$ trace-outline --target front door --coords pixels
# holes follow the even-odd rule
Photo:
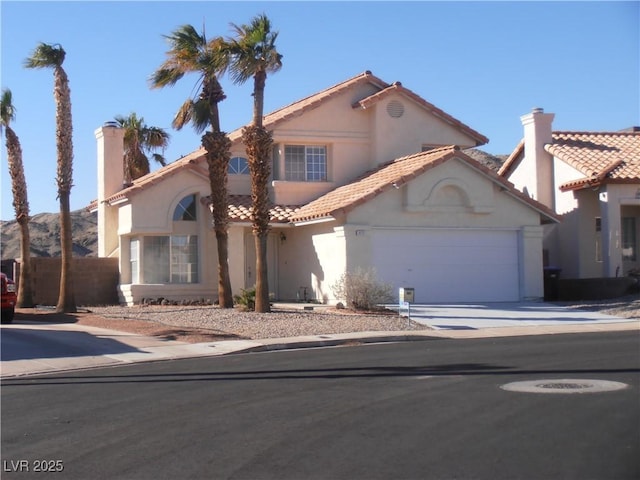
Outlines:
[[[271,298],[278,298],[277,265],[277,246],[278,248],[277,235],[271,232],[268,237],[267,246],[267,262],[269,290]],[[245,289],[254,287],[256,282],[256,276],[255,272],[256,266],[255,239],[251,229],[245,229]]]

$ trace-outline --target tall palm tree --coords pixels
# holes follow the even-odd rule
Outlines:
[[[73,313],[77,311],[74,297],[72,264],[73,258],[73,248],[70,206],[70,193],[72,186],[73,152],[71,102],[69,82],[67,75],[62,66],[65,59],[66,53],[60,44],[51,45],[40,42],[25,63],[26,68],[52,68],[54,75],[54,97],[56,105],[57,186],[60,209],[61,235],[61,253],[62,259],[59,296],[56,311],[60,313]]]
[[[12,92],[8,89],[3,89],[0,101],[0,130],[4,129],[5,133],[8,164],[12,184],[13,204],[17,222],[20,228],[21,236],[21,261],[17,307],[34,307],[32,284],[30,253],[29,208],[26,181],[24,171],[21,146],[18,137],[10,126],[11,121],[15,120],[16,110],[12,102]]]
[[[207,41],[204,31],[200,35],[192,25],[182,25],[166,38],[170,45],[166,60],[151,76],[151,88],[159,88],[175,85],[186,73],[196,73],[199,77],[196,85],[197,95],[186,100],[177,113],[171,126],[179,130],[186,124],[191,123],[197,132],[201,133],[210,128],[202,137],[202,144],[206,151],[212,200],[214,227],[217,243],[218,265],[218,284],[219,306],[223,308],[233,308],[233,301],[228,262],[228,196],[227,185],[231,143],[226,133],[221,131],[218,104],[226,97],[217,77],[224,73],[228,65],[228,54],[225,41],[220,37]]]
[[[269,230],[269,210],[268,183],[271,171],[272,132],[267,131],[263,125],[264,96],[267,74],[277,72],[282,66],[282,56],[277,51],[275,43],[279,32],[272,32],[270,22],[264,14],[254,17],[249,25],[232,25],[236,37],[230,40],[230,49],[232,56],[230,67],[231,78],[236,83],[244,83],[250,78],[254,79],[253,98],[254,98],[252,124],[242,129],[243,141],[246,147],[251,178],[252,216],[256,255],[256,289],[255,312],[270,312],[267,260],[267,242]]]
[[[138,118],[136,113],[131,113],[128,117],[116,116],[114,119],[124,131],[124,180],[128,184],[134,180],[143,176],[150,172],[150,166],[147,154],[150,154],[154,160],[162,166],[166,165],[165,159],[163,155],[156,153],[156,149],[165,149],[169,143],[169,134],[159,127],[151,127],[146,125],[143,117]]]

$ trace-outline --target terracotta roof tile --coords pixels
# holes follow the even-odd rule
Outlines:
[[[370,200],[381,193],[393,188],[400,187],[430,169],[445,162],[455,156],[501,185],[509,194],[523,202],[528,204],[545,216],[553,221],[558,221],[557,215],[550,209],[517,190],[511,183],[488,168],[463,153],[455,146],[450,146],[419,153],[397,159],[368,172],[350,184],[340,187],[301,207],[290,219],[294,223],[324,219],[335,218]]]
[[[229,195],[229,199],[228,211],[231,222],[252,222],[251,207],[252,201],[250,195]],[[288,223],[290,218],[293,216],[299,207],[298,206],[276,205],[272,205],[270,209],[270,223]],[[211,207],[209,196],[201,198],[201,202],[206,206]]]
[[[363,73],[309,96],[274,111],[264,116],[263,122],[265,128],[270,129],[274,128],[278,123],[299,116],[305,112],[315,108],[330,98],[338,95],[355,85],[363,83],[371,83],[382,89],[388,86],[384,81],[375,76],[368,70]],[[229,133],[229,136],[232,141],[240,140],[243,126]]]
[[[640,183],[640,132],[552,132],[553,143],[544,147],[551,154],[567,163],[583,174],[585,178],[572,181],[560,186],[562,190],[574,189],[606,183]]]
[[[640,130],[616,132],[578,132],[562,131],[552,132],[552,143],[545,145],[545,150],[555,157],[563,161],[582,173],[585,177],[560,185],[560,189],[564,191],[594,186],[606,183],[640,183]],[[499,175],[507,177],[515,168],[524,157],[524,142],[521,141],[499,171]]]
[[[489,139],[453,117],[434,105],[428,102],[412,91],[402,86],[400,82],[395,83],[374,94],[371,95],[355,103],[352,107],[365,109],[370,107],[392,94],[397,93],[409,98],[428,111],[435,116],[461,130],[476,141],[476,147],[488,143]]]
[[[374,75],[369,70],[298,101],[267,114],[264,118],[264,126],[269,129],[273,129],[281,122],[300,115],[319,106],[327,100],[358,84],[370,83],[380,89],[381,96],[372,95],[363,100],[364,105],[371,104],[393,91],[400,91],[436,115],[465,132],[478,141],[478,145],[488,142],[488,139],[457,120],[402,86],[399,82],[390,85]],[[205,160],[205,150],[201,147],[199,149],[176,161],[135,181],[133,185],[109,197],[107,201],[112,203],[126,198],[172,174],[186,168],[192,168]],[[228,134],[231,142],[241,142],[242,126]],[[97,204],[94,200],[87,208],[95,208]]]

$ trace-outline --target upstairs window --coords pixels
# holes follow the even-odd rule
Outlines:
[[[285,145],[285,180],[292,181],[323,182],[327,180],[327,163],[326,146]]]
[[[176,207],[174,211],[173,217],[173,221],[196,221],[196,195],[194,194],[183,198]]]
[[[243,157],[232,157],[229,162],[228,171],[229,174],[244,175],[248,175],[249,173],[248,160]]]

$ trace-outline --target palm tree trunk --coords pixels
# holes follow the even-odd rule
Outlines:
[[[19,224],[21,235],[21,259],[20,276],[18,286],[17,306],[23,308],[30,308],[34,306],[31,275],[30,248],[29,215],[29,208],[27,192],[27,188],[22,159],[22,152],[20,143],[18,138],[14,131],[7,125],[6,127],[6,136],[7,154],[9,166],[9,171],[12,183],[13,204],[15,211],[17,223]]]
[[[268,278],[267,241],[270,229],[269,222],[269,210],[268,183],[271,172],[270,163],[270,154],[273,142],[271,133],[262,127],[252,125],[243,129],[243,141],[246,147],[251,177],[251,184],[253,231],[255,238],[256,260],[256,286],[255,311],[262,313],[270,312],[270,304]]]
[[[70,209],[70,193],[72,186],[72,165],[73,155],[72,132],[71,102],[69,85],[66,73],[61,67],[56,67],[54,73],[55,84],[54,89],[54,96],[56,100],[56,138],[58,159],[57,172],[58,193],[60,205],[61,239],[61,253],[62,259],[59,296],[56,311],[60,313],[76,313],[76,309],[74,292],[72,267],[73,253],[72,231]]]
[[[214,228],[217,242],[218,268],[218,291],[219,307],[224,308],[233,308],[233,301],[228,262],[228,226],[229,222],[228,215],[227,172],[230,157],[230,140],[224,132],[207,132],[202,138],[202,144],[207,152],[206,156],[208,165],[211,191],[211,198],[213,209]]]
[[[73,285],[73,271],[72,264],[73,260],[72,251],[73,246],[72,241],[72,231],[69,194],[60,194],[60,216],[61,238],[61,268],[60,287],[58,301],[56,309],[57,313],[76,313],[76,309]]]

